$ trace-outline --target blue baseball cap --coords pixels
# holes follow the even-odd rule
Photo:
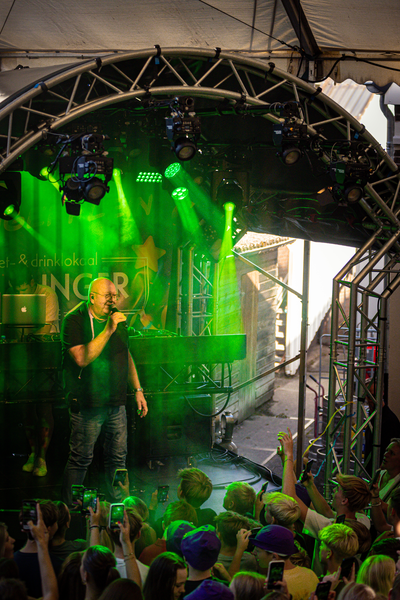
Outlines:
[[[215,528],[210,525],[205,525],[185,534],[181,543],[181,550],[184,557],[189,564],[195,569],[201,571],[205,571],[211,568],[217,560],[221,547],[221,543],[216,533]]]
[[[260,530],[254,538],[253,537],[249,538],[253,545],[268,552],[275,553],[282,556],[290,556],[298,551],[295,546],[293,533],[288,529],[279,525],[272,524],[264,527]]]
[[[183,536],[187,533],[195,529],[195,526],[189,522],[184,520],[178,520],[172,522],[167,528],[165,533],[166,539],[166,545],[167,551],[174,552],[181,556],[182,556],[181,544]]]

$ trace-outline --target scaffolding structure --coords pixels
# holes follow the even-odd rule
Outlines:
[[[400,224],[397,212],[393,212],[389,207],[376,205],[372,210],[370,206],[365,207],[376,224],[377,228],[374,234],[343,268],[334,279],[333,285],[331,345],[326,443],[326,453],[325,488],[329,496],[333,476],[341,471],[370,478],[362,460],[363,432],[373,423],[372,473],[378,469],[381,439],[381,419],[386,352],[388,300],[400,283],[399,263],[400,259]],[[343,285],[350,289],[350,298],[347,306],[339,299]],[[367,396],[373,403],[374,409],[368,414],[364,403]],[[339,436],[343,444],[343,451],[339,454],[334,447]],[[371,389],[368,383],[372,375],[377,384]],[[357,273],[351,281],[347,277],[355,268]],[[335,412],[341,417],[335,426],[334,420]],[[382,208],[385,209],[385,224],[381,220]],[[397,184],[395,200],[400,189]],[[393,225],[388,227],[387,220]],[[375,192],[372,185],[371,193]]]

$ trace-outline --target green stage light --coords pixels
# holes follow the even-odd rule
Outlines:
[[[228,202],[224,204],[224,208],[226,212],[232,212],[234,211],[236,207],[234,203],[230,202]]]
[[[160,173],[154,172],[139,172],[136,179],[136,182],[145,183],[161,183],[162,181],[162,176]]]
[[[3,213],[5,217],[10,216],[13,214],[15,210],[15,206],[13,205],[9,205],[4,211]]]
[[[175,201],[181,201],[187,198],[189,194],[188,189],[184,187],[179,187],[174,190],[173,189],[172,196]]]
[[[177,175],[182,169],[182,166],[178,163],[173,163],[167,167],[164,173],[164,176],[169,179],[171,179]]]
[[[51,183],[56,190],[59,191],[59,185],[57,180],[49,171],[49,167],[46,166],[41,169],[40,173],[40,177],[43,178]]]
[[[19,185],[19,192],[17,188],[17,182],[13,180],[21,177],[20,173],[13,173],[11,174],[4,174],[4,180],[0,181],[0,219],[9,220],[15,219],[19,212],[21,203],[20,182]]]

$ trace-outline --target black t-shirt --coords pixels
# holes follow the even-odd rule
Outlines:
[[[18,551],[14,553],[14,560],[18,566],[21,580],[25,582],[29,596],[35,598],[39,598],[43,595],[40,571],[38,557],[38,553],[27,553]],[[50,551],[50,559],[56,575],[56,577],[59,573],[63,562],[63,560],[55,556]]]
[[[207,580],[211,580],[216,581],[223,584],[227,586],[229,586],[229,582],[217,578],[213,576],[200,580],[191,580],[187,579],[185,583],[185,587],[184,598],[189,594],[191,593],[200,586],[203,581]]]
[[[87,344],[104,330],[106,322],[100,322],[90,317],[87,305],[83,303],[66,315],[62,324],[61,332],[64,386],[66,390],[69,402],[76,398],[81,408],[96,408],[104,406],[116,406],[126,404],[126,399],[128,376],[128,353],[129,337],[126,328],[120,327],[113,333],[100,355],[90,364],[84,368],[78,366],[67,351],[71,348],[83,344]]]

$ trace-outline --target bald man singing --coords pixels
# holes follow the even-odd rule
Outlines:
[[[126,402],[128,384],[133,388],[139,414],[143,417],[149,412],[135,365],[129,350],[129,341],[125,315],[116,309],[117,293],[113,282],[105,278],[98,278],[90,284],[87,303],[82,303],[64,317],[61,331],[64,385],[69,405],[71,426],[70,451],[65,471],[62,494],[64,502],[72,506],[71,486],[83,484],[87,470],[92,461],[94,446],[102,427],[105,433],[104,452],[106,483],[109,500],[120,501],[120,489],[112,486],[115,469],[125,467],[127,451],[127,439]]]

